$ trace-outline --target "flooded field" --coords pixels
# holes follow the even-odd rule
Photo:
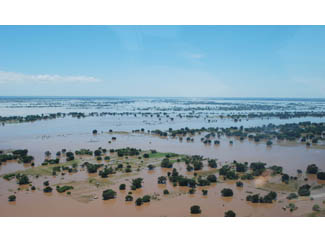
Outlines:
[[[325,100],[246,99],[114,98],[0,98],[0,116],[3,120],[0,129],[0,149],[3,155],[9,155],[16,150],[27,149],[28,155],[33,157],[31,162],[22,162],[27,155],[2,162],[0,166],[0,216],[225,216],[225,212],[232,210],[238,216],[324,216],[325,184],[318,174],[325,170],[324,116]],[[269,202],[254,202],[246,200],[249,195],[265,196],[270,192],[276,192],[277,196]],[[299,188],[307,183],[311,194],[288,199],[290,194],[299,192]],[[130,154],[119,156],[117,150],[129,147],[139,150],[139,155]],[[110,188],[116,193],[113,199],[103,200],[102,193]],[[266,165],[248,180],[242,176],[256,172],[252,163]],[[215,175],[218,181],[200,185],[200,179],[206,179],[210,175]],[[132,190],[132,179],[143,178],[141,187]],[[220,170],[227,165],[235,177],[220,174]],[[140,205],[136,205],[136,199],[150,195],[150,202],[144,202]],[[179,185],[184,177],[195,181],[195,185]],[[202,211],[198,214],[190,214],[190,208],[197,204]],[[16,184],[24,173],[30,181],[22,185]],[[221,195],[223,189],[231,189],[234,193],[229,198]],[[165,158],[172,162],[172,168],[162,168],[162,163]],[[316,165],[318,173],[306,172],[307,167],[312,164]],[[203,164],[196,170],[188,168],[197,164],[194,156],[200,156],[197,161]],[[90,155],[77,154],[81,149],[88,149],[94,153]],[[40,115],[31,121],[14,116],[25,117],[29,115]],[[59,192],[57,186],[72,186],[70,190]],[[244,172],[236,171],[238,162],[246,167]],[[106,177],[99,175],[107,169],[115,170]],[[61,166],[68,168],[53,174],[53,168]],[[166,184],[157,184],[158,177],[166,177]],[[54,118],[43,118],[48,114],[65,113]],[[172,135],[172,131],[185,130],[189,133]],[[90,164],[98,165],[95,172],[89,172]],[[43,162],[59,158],[59,163],[49,164]],[[276,173],[271,169],[275,166],[281,167],[281,171]],[[208,166],[211,159],[216,161],[216,167]],[[242,130],[241,136],[232,136],[237,130]],[[69,152],[73,153],[73,160],[67,161]],[[10,195],[15,195],[15,201],[7,201]],[[48,186],[54,190],[50,192],[42,191]],[[132,197],[133,201],[126,201],[127,194]],[[273,129],[266,128],[268,124],[276,125]],[[127,188],[120,190],[120,184],[125,184]],[[294,138],[285,136],[292,133]],[[285,174],[290,177],[284,181]],[[156,130],[166,134],[157,134]],[[94,155],[99,150],[101,155]],[[47,180],[50,185],[43,185]],[[259,130],[253,132],[249,128]],[[67,115],[72,112],[79,114]],[[299,138],[295,133],[299,131]]]

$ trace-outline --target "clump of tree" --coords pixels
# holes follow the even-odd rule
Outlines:
[[[258,162],[253,162],[250,164],[250,168],[252,171],[254,176],[260,176],[266,169],[265,167],[266,163]]]
[[[150,195],[144,195],[142,199],[143,202],[145,203],[150,202],[151,198]]]
[[[270,192],[266,195],[264,197],[259,195],[260,194],[249,195],[246,197],[246,201],[249,201],[253,203],[272,203],[275,199],[276,201],[277,196],[277,193],[272,191]]]
[[[65,185],[63,186],[57,186],[56,188],[57,192],[62,193],[67,192],[65,191],[71,190],[75,187],[72,186]]]
[[[103,178],[107,178],[109,176],[107,175],[113,174],[115,173],[114,169],[111,167],[104,167],[104,169],[99,171],[99,175]]]
[[[295,193],[290,193],[287,197],[288,200],[297,199],[298,197],[299,196]]]
[[[129,194],[125,197],[125,201],[129,202],[133,201],[133,197]]]
[[[103,200],[115,199],[114,198],[116,197],[116,193],[115,191],[111,189],[106,189],[108,190],[104,190],[102,193]]]
[[[212,174],[211,174],[207,176],[207,180],[212,183],[216,183],[217,182],[217,178],[216,175]]]
[[[75,159],[74,154],[71,152],[66,152],[66,161],[71,161]]]

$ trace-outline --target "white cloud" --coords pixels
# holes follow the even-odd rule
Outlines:
[[[100,82],[100,80],[96,78],[95,77],[78,75],[74,76],[57,75],[41,74],[37,74],[33,75],[20,73],[0,71],[0,83],[4,84],[21,83],[39,83],[37,84],[44,83],[91,83]]]

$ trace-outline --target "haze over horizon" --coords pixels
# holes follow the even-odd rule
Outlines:
[[[0,26],[0,96],[79,96],[100,97],[109,96],[168,97],[255,98],[259,97],[276,98],[325,98],[325,47],[325,26]]]

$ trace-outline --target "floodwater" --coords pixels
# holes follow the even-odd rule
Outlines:
[[[275,143],[270,147],[266,147],[265,142],[257,143],[247,140],[241,141],[233,139],[234,143],[230,146],[228,137],[220,137],[221,145],[205,145],[199,140],[204,134],[193,136],[195,142],[180,141],[176,138],[163,138],[143,133],[132,133],[131,131],[137,129],[153,130],[157,129],[166,130],[170,128],[177,129],[187,127],[191,128],[240,126],[249,127],[272,123],[279,124],[305,121],[320,122],[325,122],[324,118],[307,117],[284,120],[275,118],[269,119],[255,119],[236,122],[230,119],[216,119],[210,123],[204,115],[212,111],[208,111],[198,118],[180,118],[176,117],[178,107],[188,107],[187,103],[194,100],[159,102],[155,100],[111,100],[87,101],[87,106],[84,100],[56,100],[55,105],[52,100],[23,101],[19,102],[10,99],[10,103],[2,100],[0,107],[0,116],[33,114],[78,111],[86,112],[99,111],[132,111],[144,109],[145,112],[166,109],[170,114],[175,116],[173,121],[166,117],[118,116],[89,117],[80,119],[67,117],[44,121],[37,121],[30,123],[6,124],[0,127],[0,150],[17,149],[29,149],[29,154],[34,156],[36,166],[40,165],[45,158],[44,152],[48,150],[53,154],[64,148],[72,151],[84,148],[94,150],[100,147],[108,149],[129,147],[140,148],[144,150],[154,149],[158,151],[192,155],[201,155],[208,158],[218,158],[218,165],[234,161],[245,162],[264,161],[268,166],[279,165],[283,167],[285,172],[295,176],[298,169],[305,170],[308,164],[315,163],[321,170],[325,170],[325,150],[323,145],[307,147],[302,144],[294,144],[287,142]],[[71,182],[81,182],[79,191],[72,190],[72,195],[60,194],[54,191],[51,195],[44,194],[42,190],[30,191],[23,190],[17,191],[17,202],[8,202],[7,197],[19,188],[15,181],[6,181],[0,178],[0,216],[191,216],[189,210],[192,205],[199,205],[202,210],[201,216],[224,216],[224,211],[231,210],[236,212],[237,216],[300,216],[310,213],[315,202],[321,205],[322,197],[316,198],[313,203],[309,200],[302,200],[296,201],[299,210],[291,212],[282,209],[289,202],[285,198],[289,193],[278,193],[278,202],[271,204],[252,204],[246,201],[247,192],[258,193],[265,195],[267,192],[260,190],[256,181],[244,182],[244,188],[237,188],[235,182],[223,182],[205,187],[198,187],[196,193],[192,195],[188,194],[189,188],[173,187],[172,184],[162,185],[157,185],[157,177],[167,174],[168,170],[157,167],[154,171],[142,170],[137,175],[117,180],[109,187],[117,191],[117,199],[106,201],[101,200],[101,193],[104,187],[90,189],[88,184],[81,183],[89,178],[88,174],[84,171],[62,177],[33,178],[33,186],[42,187],[43,180],[49,180],[51,184],[55,184]],[[293,110],[307,110],[312,106],[314,110],[324,110],[324,103],[301,101],[292,106],[292,101],[232,101],[216,100],[214,107],[225,107],[224,102],[229,102],[227,107],[236,107],[243,102],[253,105],[268,105],[275,109],[291,108]],[[130,179],[135,177],[144,177],[144,187],[133,192],[134,200],[138,197],[148,194],[156,194],[158,199],[142,206],[135,206],[134,202],[124,202],[127,191],[119,191],[118,185],[125,182],[129,188]],[[0,165],[0,175],[29,168],[28,166],[13,161]],[[220,192],[225,187],[233,189],[234,197],[225,199],[221,197]],[[183,164],[176,164],[179,171],[189,176],[194,173],[187,173]],[[83,199],[76,197],[78,192],[86,192],[88,197]],[[233,113],[236,111],[213,110],[217,113]],[[208,189],[208,196],[202,196],[202,189]],[[204,103],[190,106],[203,107],[210,104]],[[163,189],[168,189],[171,195],[163,195]],[[98,130],[98,135],[92,135],[93,128]],[[310,179],[310,182],[317,183],[316,179]],[[109,129],[113,129],[114,133],[108,133]],[[113,137],[117,137],[117,141],[111,141]],[[273,178],[261,178],[262,181]]]

